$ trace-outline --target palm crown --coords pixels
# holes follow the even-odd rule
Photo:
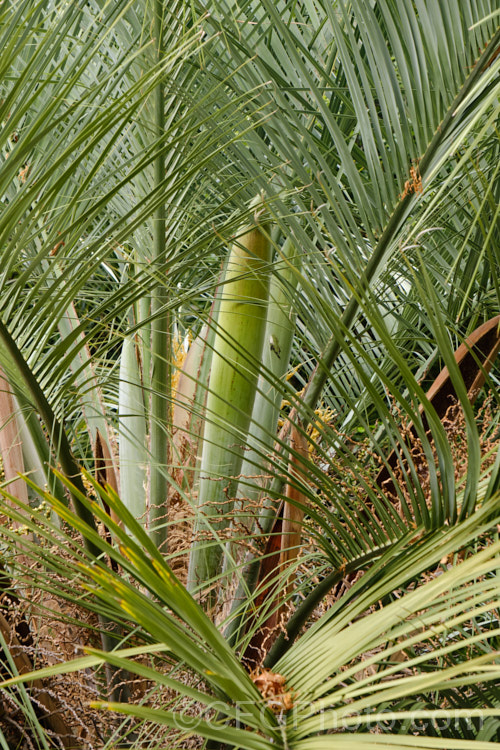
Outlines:
[[[198,720],[196,731],[211,746],[311,749],[378,744],[388,747],[491,747],[498,730],[498,666],[494,641],[498,632],[498,461],[496,394],[477,396],[482,384],[497,384],[498,319],[463,349],[473,378],[453,353],[479,325],[498,315],[498,16],[494,3],[471,4],[469,0],[261,2],[33,3],[26,0],[2,10],[1,211],[0,363],[4,376],[3,419],[23,441],[7,480],[26,470],[28,483],[12,485],[3,510],[14,522],[3,531],[14,579],[22,581],[27,559],[35,558],[43,587],[52,588],[61,548],[71,549],[69,570],[86,588],[83,604],[99,614],[105,646],[71,668],[107,663],[177,692],[185,703],[167,710],[133,702],[107,705],[146,722],[135,742],[151,743],[150,723],[189,731],[182,705],[214,707],[219,714]],[[189,564],[179,566],[177,507],[190,517]],[[454,718],[433,740],[417,722]],[[202,689],[175,677],[180,663],[205,680]],[[138,645],[131,651],[110,651],[133,626]],[[445,366],[444,407],[428,388]],[[165,651],[171,674],[164,667],[133,656]],[[59,582],[58,595],[73,599],[72,586]],[[33,534],[20,547],[16,524]],[[62,521],[35,507],[46,500]],[[4,430],[3,456],[12,448],[12,434]],[[116,644],[109,639],[109,622],[116,623]]]

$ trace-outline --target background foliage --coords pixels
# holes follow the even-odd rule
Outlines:
[[[494,2],[462,0],[302,0],[295,2],[41,2],[19,0],[0,8],[1,69],[0,124],[0,286],[1,444],[6,485],[2,528],[4,717],[0,742],[49,747],[180,746],[311,749],[345,746],[487,748],[498,742],[498,499],[500,472],[498,437],[498,320],[492,327],[489,363],[477,348],[471,361],[486,389],[472,388],[453,353],[479,325],[498,315],[500,302],[498,234],[498,15]],[[125,716],[84,737],[66,708],[45,703],[62,671],[86,669],[97,704]],[[45,660],[39,626],[55,600],[71,607],[60,621],[90,625],[86,656],[64,665]],[[428,389],[445,366],[451,395],[442,414]],[[17,659],[22,627],[29,632],[24,661]],[[41,666],[31,689],[24,673]]]

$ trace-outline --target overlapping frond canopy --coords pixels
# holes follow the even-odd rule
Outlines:
[[[0,364],[26,416],[33,407],[43,419],[38,434],[56,444],[62,435],[53,425],[65,425],[76,461],[94,469],[87,426],[117,429],[121,346],[125,336],[140,339],[142,374],[148,373],[152,292],[165,288],[164,306],[180,341],[195,338],[211,315],[216,287],[232,238],[251,213],[251,199],[263,193],[273,257],[271,272],[289,306],[292,336],[288,378],[260,366],[259,394],[281,412],[271,428],[254,412],[248,435],[237,435],[227,450],[247,449],[249,465],[239,480],[238,499],[256,492],[265,512],[249,539],[268,529],[286,481],[299,489],[306,507],[311,580],[298,579],[296,594],[311,596],[316,578],[361,569],[368,572],[274,666],[306,704],[288,719],[274,717],[223,637],[177,581],[142,529],[121,510],[133,539],[83,495],[79,501],[108,525],[121,547],[106,540],[53,499],[62,516],[128,572],[125,583],[102,563],[84,569],[101,600],[91,606],[125,626],[128,616],[149,640],[175,641],[186,664],[208,682],[206,692],[183,687],[183,695],[206,706],[221,695],[223,717],[237,720],[240,705],[253,704],[244,728],[225,727],[211,716],[198,727],[201,736],[242,747],[315,749],[375,743],[380,737],[367,731],[369,719],[353,735],[332,733],[355,725],[366,707],[391,708],[395,728],[379,745],[460,748],[473,737],[486,748],[497,729],[498,692],[488,685],[486,698],[467,691],[499,678],[488,630],[497,635],[497,546],[487,535],[498,504],[498,367],[488,374],[489,401],[482,396],[479,420],[452,353],[479,324],[499,314],[500,300],[498,214],[498,85],[500,33],[494,0],[240,0],[191,0],[163,3],[164,53],[159,61],[150,2],[35,2],[20,0],[0,9]],[[462,698],[485,719],[484,732],[418,739],[407,733],[407,711],[421,709],[423,719],[439,718],[443,694],[450,705]],[[426,392],[445,365],[459,406],[455,432],[445,426]],[[414,580],[443,557],[479,539],[484,548],[476,557],[412,592]],[[310,450],[299,473],[290,468],[289,423],[306,439]],[[191,503],[197,492],[175,478],[183,467],[153,455],[184,500]],[[164,256],[153,261],[154,211],[164,207],[166,243]],[[120,707],[140,718],[175,726],[176,712]],[[215,587],[237,568],[231,545],[218,538],[227,565],[206,583]],[[163,92],[165,127],[158,138],[152,99],[159,86]],[[40,534],[70,543],[62,530],[41,519]],[[381,671],[356,679],[363,654]],[[401,650],[417,676],[397,672]],[[119,500],[96,486],[93,490],[119,512]],[[377,484],[377,473],[385,467],[392,491]],[[50,552],[42,551],[47,567],[62,572]],[[155,176],[154,162],[162,153],[165,175]],[[438,630],[443,639],[434,652],[427,645]],[[74,544],[73,553],[81,564],[89,554]],[[128,654],[108,658],[121,669]],[[142,382],[146,402],[152,386],[146,375]],[[242,648],[251,640],[251,629],[238,640]],[[402,601],[388,602],[396,588]],[[264,342],[280,358],[273,340]],[[53,444],[52,464],[61,458]]]

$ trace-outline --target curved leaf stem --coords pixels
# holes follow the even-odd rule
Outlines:
[[[169,450],[168,437],[170,418],[170,407],[168,397],[170,392],[169,339],[170,318],[168,313],[161,310],[165,306],[166,286],[160,281],[152,293],[151,308],[152,317],[151,326],[151,403],[150,432],[151,450],[149,523],[151,535],[158,547],[165,548],[166,536],[166,528],[165,519],[168,482],[166,471]],[[165,203],[161,202],[156,209],[153,218],[153,263],[156,271],[165,263],[166,243],[166,218]],[[158,63],[164,58],[164,31],[163,27],[164,9],[164,0],[155,0],[154,11],[154,30],[156,41]],[[161,140],[164,132],[165,122],[163,81],[159,79],[155,91],[155,137]],[[154,181],[157,188],[165,182],[165,154],[160,146],[154,162]]]

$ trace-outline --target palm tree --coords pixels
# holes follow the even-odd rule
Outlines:
[[[18,406],[8,417],[23,433],[24,462],[33,505],[41,497],[56,511],[61,523],[10,495],[3,512],[32,533],[21,552],[40,561],[40,585],[51,589],[56,571],[59,596],[74,600],[74,577],[87,588],[81,603],[138,640],[133,650],[94,652],[67,669],[111,664],[179,694],[169,710],[136,703],[105,705],[145,721],[133,742],[154,746],[153,724],[190,733],[193,712],[203,712],[194,729],[210,746],[312,748],[377,745],[384,747],[492,748],[498,735],[498,542],[495,538],[500,470],[495,410],[482,395],[473,408],[478,382],[498,383],[490,361],[498,348],[497,323],[469,359],[480,380],[469,380],[453,353],[481,323],[498,315],[498,15],[493,3],[462,0],[243,2],[114,3],[35,4],[26,0],[2,11],[2,173],[0,328],[2,370]],[[167,545],[176,523],[164,505],[178,496],[194,513],[187,591],[171,571],[176,555]],[[19,583],[26,567],[12,526],[3,531]],[[449,376],[444,412],[427,389],[444,366]],[[192,357],[176,367],[173,346],[190,334]],[[69,584],[61,582],[61,550],[70,548]],[[195,419],[175,425],[175,406],[187,408]],[[183,666],[204,680],[201,686],[175,675]],[[176,429],[198,457],[189,466]],[[146,666],[145,655],[167,652],[166,662]],[[107,487],[89,474],[99,464]],[[50,677],[61,665],[38,673]]]

